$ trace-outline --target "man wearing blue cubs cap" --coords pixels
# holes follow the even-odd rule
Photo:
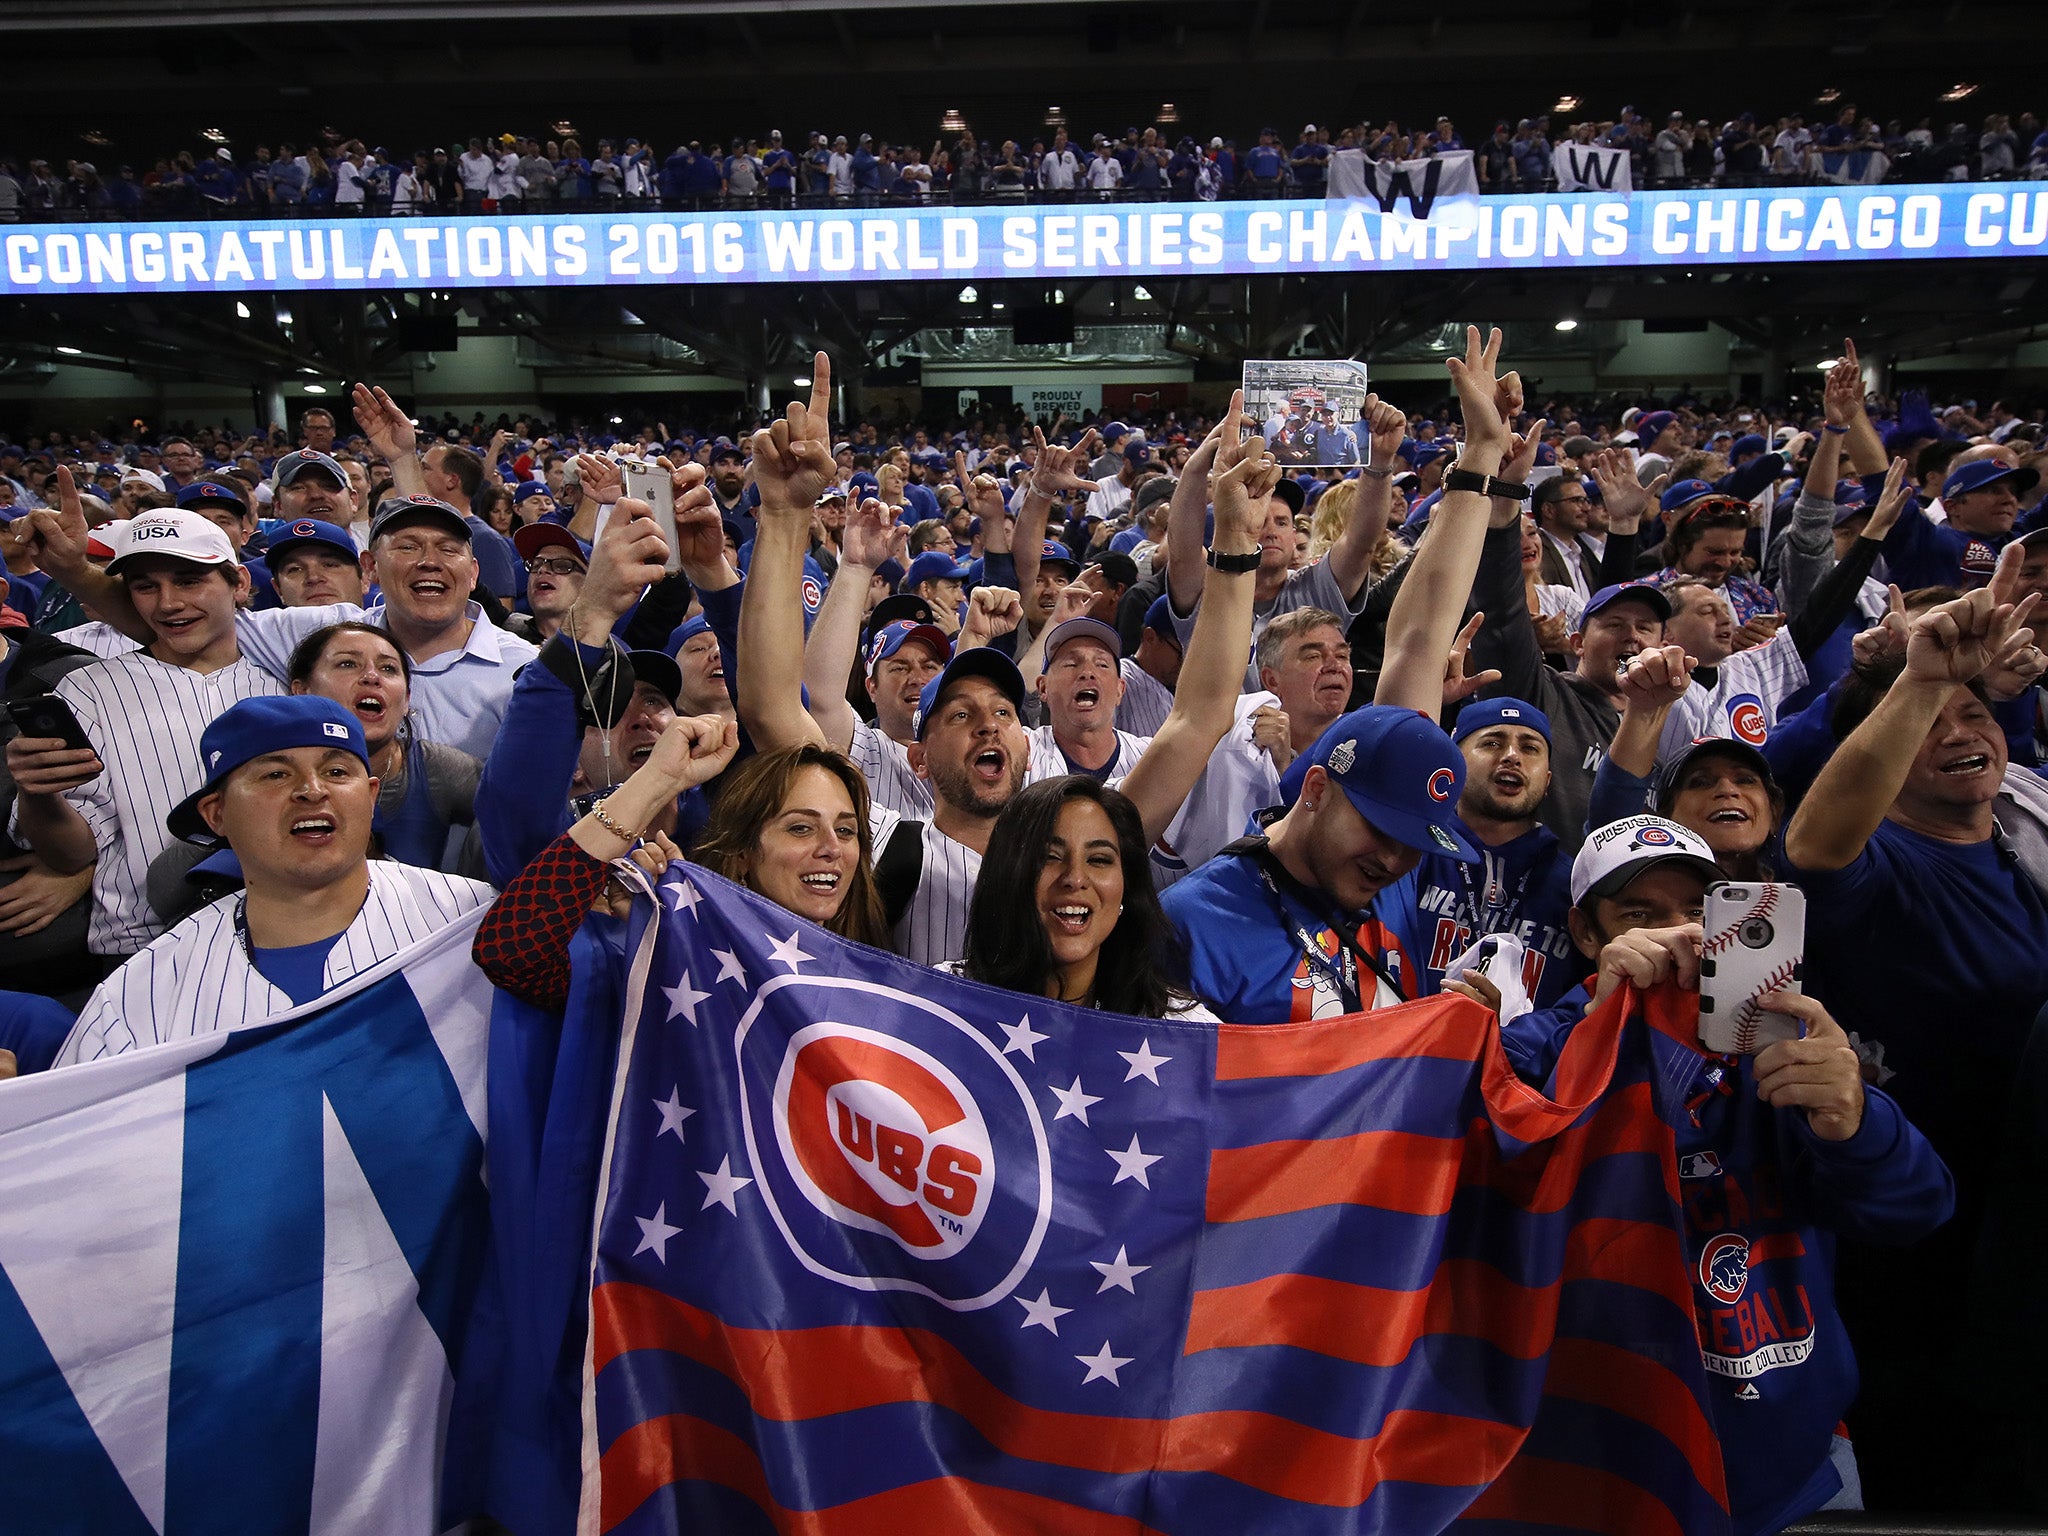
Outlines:
[[[912,561],[904,579],[903,590],[916,594],[931,604],[935,623],[950,636],[958,632],[961,622],[961,607],[969,569],[951,555],[940,551],[928,551]]]
[[[301,518],[289,524],[271,540],[264,562],[269,565],[280,605],[287,608],[324,606],[339,603],[362,604],[366,578],[361,556],[349,531],[324,520]]]
[[[2013,451],[2003,447],[1966,450],[1988,456],[1953,464],[1942,486],[1941,504],[1945,522],[1933,523],[1915,500],[1909,503],[1885,541],[1884,558],[1892,579],[1906,589],[1932,585],[1956,586],[1968,590],[1985,585],[1995,568],[1999,552],[2016,536],[2043,526],[2043,513],[2038,505],[2022,517],[2022,499],[2036,489],[2040,477],[2034,469],[2018,467]]]
[[[221,898],[169,929],[112,973],[91,997],[56,1060],[61,1065],[256,1022],[308,1003],[483,906],[494,893],[484,884],[399,862],[368,859],[377,792],[360,723],[349,710],[321,696],[248,697],[214,717],[199,739],[200,787],[171,810],[164,825],[172,835],[230,847],[242,867],[244,891]]]

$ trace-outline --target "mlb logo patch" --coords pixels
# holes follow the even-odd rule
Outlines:
[[[327,736],[340,739],[345,741],[349,739],[349,733],[346,727],[338,723],[329,721],[330,722],[322,722],[322,732]]]

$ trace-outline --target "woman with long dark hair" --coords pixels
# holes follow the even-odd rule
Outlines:
[[[949,968],[976,981],[1125,1015],[1214,1021],[1215,1016],[1176,984],[1178,943],[1156,895],[1139,811],[1126,796],[1084,775],[1068,775],[1028,786],[1013,798],[994,824],[970,910],[963,959]]]

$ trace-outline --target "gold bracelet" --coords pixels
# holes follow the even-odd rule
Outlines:
[[[592,805],[591,813],[606,830],[630,845],[635,844],[640,840],[641,835],[639,831],[628,831],[610,818],[600,802]]]

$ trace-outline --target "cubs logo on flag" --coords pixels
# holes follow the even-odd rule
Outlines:
[[[1456,996],[1279,1028],[1125,1018],[993,989],[830,936],[750,892],[678,863],[634,916],[590,1279],[579,1530],[597,1534],[898,1530],[1414,1536],[1473,1519],[1489,1527],[1725,1534],[1729,1521],[1676,1199],[1674,1134],[1656,1093],[1651,1042],[1632,995],[1619,996],[1572,1033],[1547,1098],[1513,1077],[1490,1013]]]

